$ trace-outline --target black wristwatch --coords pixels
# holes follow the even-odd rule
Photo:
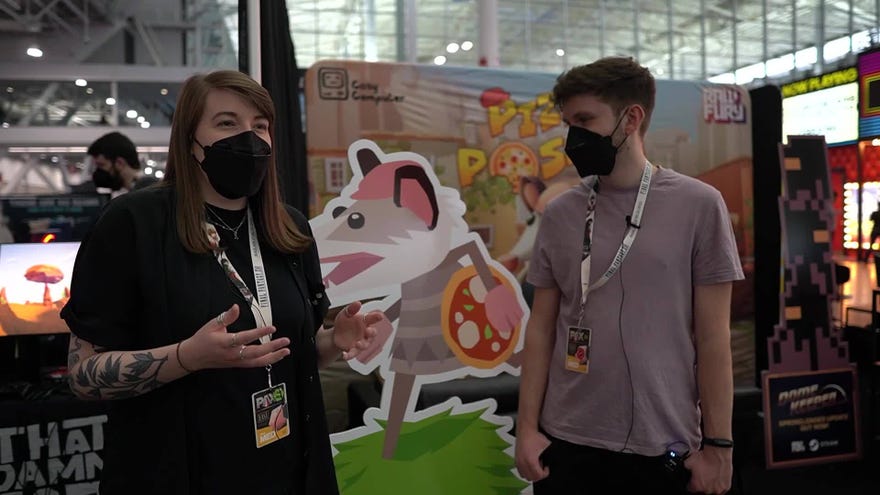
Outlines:
[[[707,445],[715,447],[724,448],[734,448],[734,442],[729,439],[713,438],[707,437],[703,437],[702,442],[703,446]]]

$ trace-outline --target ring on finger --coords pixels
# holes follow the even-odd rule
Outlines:
[[[237,346],[237,335],[236,333],[232,333],[231,336],[231,343],[230,347],[234,347],[233,348]]]
[[[221,326],[225,326],[224,319],[225,312],[221,312],[216,318],[217,323]]]
[[[242,345],[240,348],[239,353],[239,358],[240,360],[244,360],[245,359],[244,354],[243,354],[246,347],[246,345]]]

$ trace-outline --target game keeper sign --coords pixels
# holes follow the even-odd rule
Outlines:
[[[763,379],[766,462],[768,468],[780,468],[857,459],[861,458],[861,444],[859,430],[858,386],[855,370],[847,368],[821,371],[784,373],[764,373]]]

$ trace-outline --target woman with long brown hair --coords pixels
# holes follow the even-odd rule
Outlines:
[[[72,331],[69,360],[72,390],[82,398],[113,399],[105,445],[100,493],[259,494],[337,494],[337,490],[317,369],[340,356],[350,360],[372,341],[381,313],[362,314],[356,302],[338,314],[333,329],[320,327],[329,305],[324,293],[317,254],[305,216],[281,202],[272,152],[274,108],[267,91],[249,77],[233,70],[190,77],[182,88],[173,119],[166,175],[161,185],[124,195],[111,203],[80,248],[74,270],[71,297],[62,314]]]

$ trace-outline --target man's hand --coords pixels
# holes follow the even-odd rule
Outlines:
[[[711,494],[724,494],[731,488],[732,470],[732,448],[724,448],[705,446],[703,450],[692,453],[685,461],[685,467],[692,473],[687,489],[691,492]]]
[[[545,478],[549,475],[549,468],[543,466],[540,461],[539,457],[551,443],[546,436],[536,430],[523,428],[517,432],[515,452],[515,463],[518,471],[523,478],[530,482],[535,482]]]

